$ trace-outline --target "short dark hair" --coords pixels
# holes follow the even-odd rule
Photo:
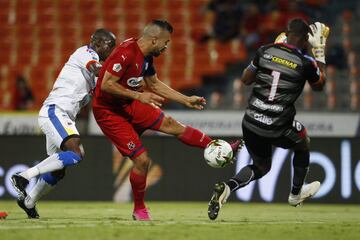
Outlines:
[[[152,20],[151,24],[155,25],[165,30],[166,30],[170,33],[174,32],[173,31],[173,26],[167,21],[165,20],[156,19]]]
[[[300,18],[296,18],[289,21],[288,24],[286,32],[289,34],[293,34],[298,36],[301,37],[306,37],[308,33],[311,33],[311,29],[306,21]]]

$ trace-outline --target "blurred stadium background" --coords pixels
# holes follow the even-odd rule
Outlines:
[[[222,0],[0,0],[0,29],[1,43],[0,66],[0,144],[2,153],[0,157],[0,199],[10,199],[17,196],[9,183],[9,176],[45,157],[45,142],[37,126],[37,112],[50,90],[57,74],[71,53],[77,48],[88,43],[91,33],[97,28],[103,27],[115,32],[119,42],[129,37],[136,37],[146,22],[155,18],[162,18],[170,21],[175,28],[169,50],[154,62],[160,79],[185,93],[204,95],[208,101],[207,110],[201,112],[189,111],[176,104],[166,103],[166,111],[185,123],[191,124],[214,136],[231,139],[241,136],[241,120],[250,88],[244,87],[239,80],[239,76],[256,49],[262,44],[270,42],[284,29],[287,21],[294,17],[302,17],[310,22],[321,21],[332,27],[327,46],[327,72],[328,80],[325,92],[313,94],[307,86],[297,103],[298,111],[297,118],[306,125],[313,140],[311,157],[312,169],[308,178],[322,181],[323,187],[315,202],[358,203],[360,199],[360,127],[359,114],[360,94],[359,65],[360,43],[360,4],[355,0],[310,0],[294,1],[276,0],[270,1]],[[241,152],[238,164],[219,171],[209,168],[202,159],[202,152],[183,145],[168,137],[147,133],[144,140],[154,162],[150,176],[148,200],[208,200],[213,182],[232,176],[237,168],[249,160],[246,150]],[[87,155],[85,162],[71,170],[61,186],[46,198],[60,200],[105,200],[130,201],[130,186],[126,179],[131,163],[119,155],[97,129],[90,110],[85,109],[78,120],[78,127],[83,137]],[[290,164],[291,152],[276,149],[273,170],[266,179],[245,189],[230,200],[268,202],[286,202],[289,189],[291,171]]]

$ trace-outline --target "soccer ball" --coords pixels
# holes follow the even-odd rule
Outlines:
[[[232,161],[233,157],[233,152],[231,147],[229,143],[225,141],[220,139],[215,139],[217,140],[212,140],[207,146],[204,151],[204,157],[207,164],[214,168],[222,168],[229,164]]]

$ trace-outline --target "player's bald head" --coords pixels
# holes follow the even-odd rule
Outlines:
[[[92,34],[91,38],[91,41],[100,41],[100,40],[112,42],[114,45],[116,41],[116,36],[111,32],[105,29],[101,28],[102,29],[98,29]]]
[[[173,28],[171,24],[168,22],[164,20],[153,20],[153,21],[146,25],[146,26],[143,31],[142,36],[143,37],[157,37],[161,35],[162,33],[166,32],[171,33],[173,32]]]
[[[111,32],[105,29],[100,28],[102,29],[98,29],[92,34],[90,43],[90,47],[97,52],[99,56],[101,61],[104,61],[109,55],[116,44],[116,39],[115,35]]]

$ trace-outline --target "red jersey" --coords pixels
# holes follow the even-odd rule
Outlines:
[[[113,50],[111,54],[104,63],[100,71],[95,90],[95,95],[93,101],[93,107],[115,107],[131,101],[130,99],[118,97],[100,90],[105,71],[107,71],[112,74],[119,77],[118,83],[125,88],[137,91],[142,84],[143,78],[145,76],[152,76],[156,74],[153,64],[153,60],[152,56],[144,56],[139,47],[135,38],[131,38],[123,42]]]

